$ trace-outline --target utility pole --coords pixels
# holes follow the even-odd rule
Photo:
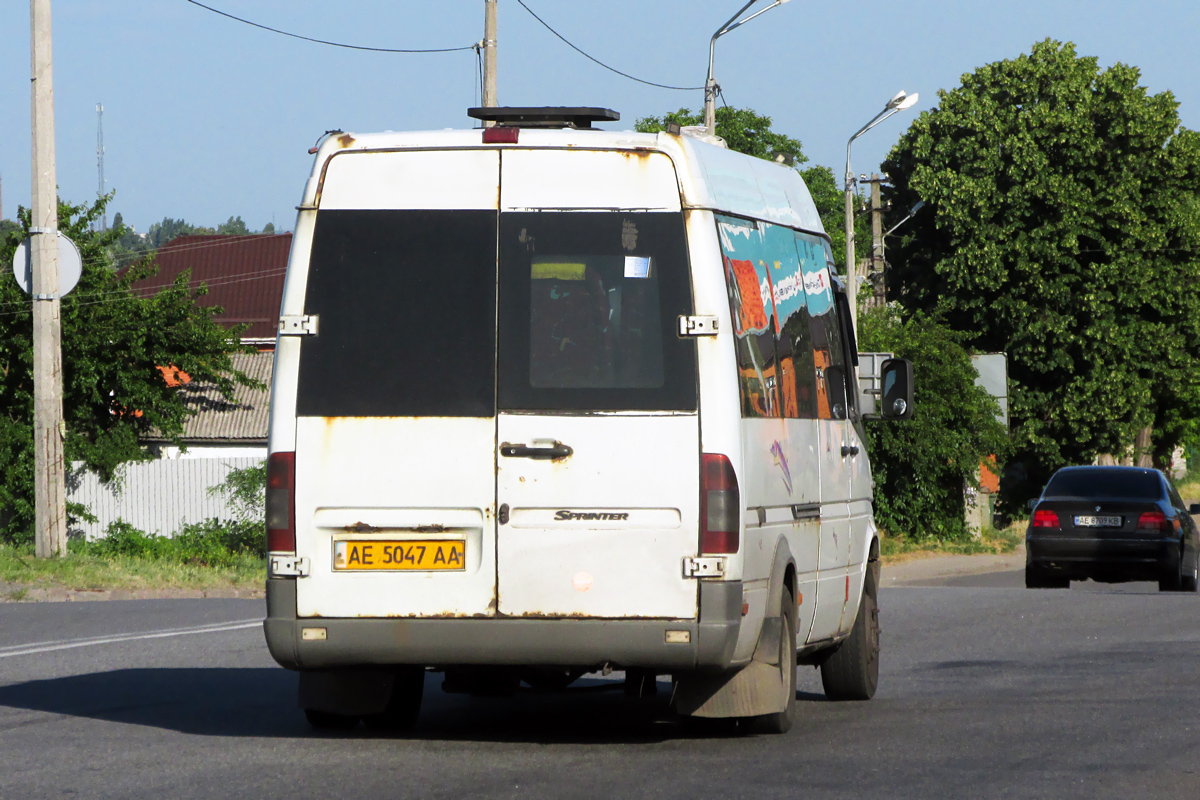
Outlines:
[[[58,258],[57,204],[54,129],[50,0],[31,0],[32,108],[32,169],[31,238],[34,358],[35,537],[37,558],[59,556],[66,552],[66,528],[63,441],[65,430],[63,421]]]
[[[98,192],[98,199],[103,197],[105,193],[104,160],[104,147],[102,118],[104,109],[102,104],[97,103],[96,107],[98,120],[97,137]],[[107,214],[106,210],[102,213],[101,226],[100,231],[107,231]]]
[[[874,275],[874,296],[871,304],[876,307],[884,305],[885,301],[885,266],[883,258],[883,240],[881,190],[882,177],[876,173],[872,173],[869,181],[871,185],[870,204],[872,239],[872,246],[869,273]]]
[[[485,29],[483,43],[483,61],[484,81],[482,101],[482,107],[491,108],[497,107],[497,64],[496,60],[497,36],[497,0],[485,0]],[[484,127],[494,126],[494,121],[484,121]]]

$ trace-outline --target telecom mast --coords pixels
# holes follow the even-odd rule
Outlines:
[[[102,198],[105,193],[104,158],[103,125],[102,121],[103,113],[103,104],[97,103],[96,107],[98,120],[97,139],[98,188],[98,198]],[[100,230],[107,230],[107,214],[106,210],[102,213],[101,226]]]

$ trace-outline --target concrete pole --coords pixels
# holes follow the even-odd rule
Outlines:
[[[497,107],[497,0],[485,0],[485,31],[483,44],[484,50],[484,81],[482,105],[487,108]],[[484,127],[490,127],[496,123],[490,121],[484,121]]]
[[[853,195],[854,179],[850,169],[850,145],[847,149],[847,167],[845,175],[845,218],[846,262],[845,266],[846,276],[846,293],[852,321],[855,331],[857,331],[857,283],[855,263],[855,249]]]
[[[64,554],[66,550],[66,527],[63,440],[62,379],[58,261],[56,176],[55,159],[50,0],[31,0],[32,102],[32,161],[31,246],[33,286],[35,500],[35,536],[37,557],[46,558]]]
[[[871,216],[872,236],[871,271],[876,277],[873,305],[877,307],[883,305],[885,300],[884,277],[885,264],[882,257],[883,253],[882,245],[883,237],[882,226],[881,175],[873,173],[870,180],[871,184]]]

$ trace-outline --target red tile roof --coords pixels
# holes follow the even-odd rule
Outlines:
[[[250,327],[241,334],[246,339],[273,339],[276,333],[292,233],[275,235],[228,236],[224,235],[192,235],[178,237],[158,250],[158,274],[133,284],[135,291],[149,293],[168,285],[184,270],[190,268],[192,285],[205,284],[210,291],[197,302],[205,307],[220,306],[224,311],[215,318],[225,325],[250,323]]]

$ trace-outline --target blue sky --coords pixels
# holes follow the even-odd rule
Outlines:
[[[97,190],[95,104],[104,102],[105,172],[116,210],[141,231],[165,215],[211,226],[238,214],[254,229],[268,222],[290,230],[311,160],[306,150],[326,128],[370,131],[471,127],[464,109],[480,102],[474,52],[410,55],[358,52],[289,39],[230,21],[181,0],[53,0],[58,180],[62,197],[76,202],[91,198]],[[717,41],[716,74],[728,104],[771,116],[776,130],[800,139],[811,162],[843,170],[845,141],[899,89],[921,93],[920,104],[860,138],[854,145],[854,172],[874,170],[916,113],[936,105],[938,90],[956,87],[962,74],[991,61],[1015,57],[1046,37],[1071,41],[1105,67],[1119,61],[1139,67],[1147,89],[1175,93],[1184,125],[1200,129],[1200,4],[1194,0],[1095,0],[936,0],[831,2],[791,1]],[[532,9],[579,47],[618,69],[657,83],[702,86],[710,34],[740,6],[739,0],[524,0]],[[567,48],[513,0],[499,0],[499,98],[501,105],[594,105],[616,109],[623,119],[608,128],[629,129],[639,117],[702,104],[702,92],[657,90],[609,73]],[[467,46],[482,38],[484,0],[203,0],[229,13],[313,37],[377,47],[414,48]],[[0,27],[6,34],[0,53],[0,164],[5,218],[30,201],[29,6],[21,0],[0,3]]]

